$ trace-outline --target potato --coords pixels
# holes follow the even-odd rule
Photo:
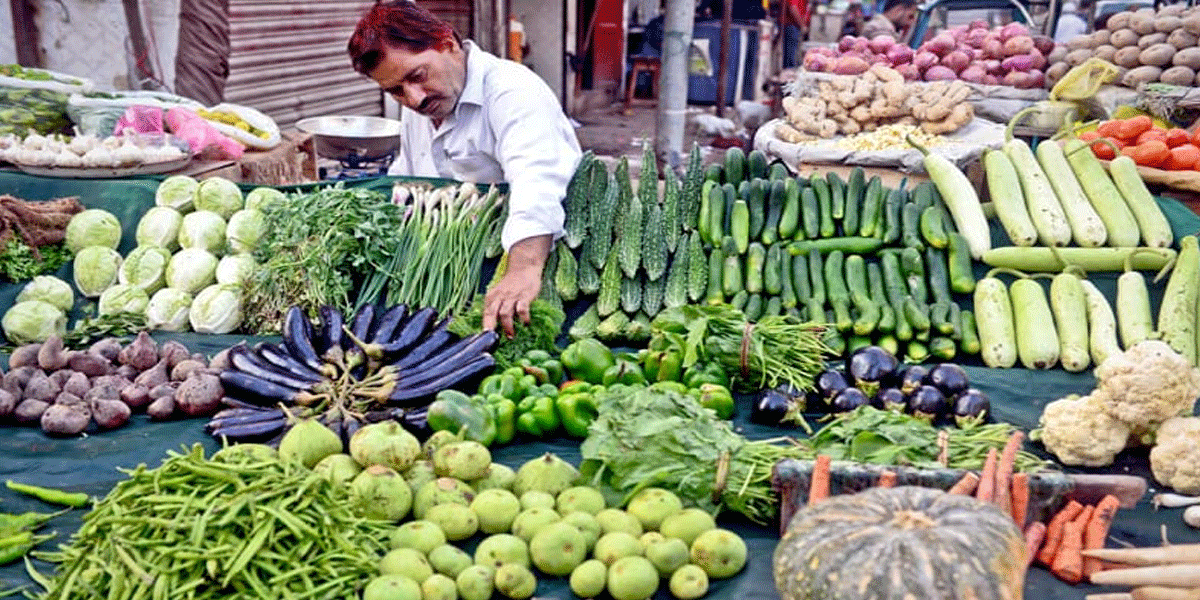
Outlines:
[[[1154,27],[1155,31],[1166,33],[1169,33],[1182,27],[1182,20],[1178,16],[1168,15],[1159,14],[1161,15],[1154,19]]]
[[[1058,43],[1046,58],[1048,63],[1051,64],[1062,62],[1069,51],[1069,49],[1064,45]]]
[[[1170,33],[1166,41],[1179,50],[1191,49],[1197,46],[1198,36],[1180,28]]]
[[[1172,60],[1172,64],[1178,66],[1186,66],[1195,70],[1200,70],[1200,47],[1180,49],[1174,56]]]
[[[156,420],[165,420],[174,417],[176,407],[173,395],[164,395],[154,400],[147,408],[147,413],[150,418]]]
[[[134,380],[134,383],[142,385],[148,389],[151,389],[169,381],[169,373],[167,365],[167,359],[164,358],[148,369],[139,374]]]
[[[62,340],[58,335],[51,335],[41,346],[38,352],[38,365],[43,369],[47,371],[55,371],[67,365],[68,361]]]
[[[1114,46],[1106,44],[1095,48],[1093,56],[1106,61],[1112,62],[1115,55],[1118,49]]]
[[[1140,48],[1144,50],[1154,45],[1165,43],[1167,38],[1166,34],[1158,32],[1143,36],[1138,40],[1137,45]]]
[[[1069,50],[1089,49],[1093,46],[1091,34],[1081,34],[1068,39],[1063,45]]]
[[[47,434],[65,436],[73,436],[82,433],[91,422],[91,410],[81,403],[56,403],[46,408],[40,416],[41,429]]]
[[[1200,13],[1194,13],[1189,15],[1182,20],[1182,28],[1189,33],[1200,36]]]
[[[120,390],[131,384],[131,381],[119,375],[111,374],[92,378],[91,383],[92,387],[106,386],[110,386],[116,389]]]
[[[1114,55],[1113,62],[1120,67],[1131,68],[1139,67],[1140,63],[1139,58],[1141,50],[1135,46],[1120,48]]]
[[[1164,43],[1160,43],[1149,47],[1142,51],[1139,56],[1139,60],[1142,65],[1159,66],[1170,64],[1176,51],[1174,47],[1169,44]]]
[[[1158,80],[1162,73],[1161,67],[1150,65],[1139,66],[1128,71],[1121,80],[1123,85],[1130,88],[1137,89],[1141,84],[1148,83],[1152,83]]]
[[[1139,35],[1130,29],[1121,29],[1112,32],[1108,43],[1118,48],[1122,48],[1137,45],[1139,39]]]
[[[20,397],[28,382],[36,372],[44,375],[39,368],[32,366],[15,367],[4,375],[2,381],[0,381],[0,386]]]
[[[1060,62],[1052,65],[1045,73],[1046,80],[1052,85],[1060,80],[1067,73],[1071,66],[1064,62]]]
[[[118,360],[124,365],[132,366],[140,371],[148,369],[158,363],[158,345],[145,330],[138,334],[135,340],[123,348],[118,355]]]
[[[97,400],[91,404],[91,409],[92,417],[101,429],[113,429],[121,426],[128,422],[131,415],[131,408],[123,402],[110,400]]]
[[[1080,65],[1093,55],[1093,51],[1090,49],[1082,49],[1078,50],[1073,50],[1066,55],[1065,62],[1072,67]]]
[[[1098,29],[1090,35],[1091,41],[1090,47],[1095,48],[1102,45],[1108,44],[1111,36],[1111,30],[1107,29]]]
[[[225,395],[219,379],[216,375],[205,373],[195,373],[181,384],[175,395],[176,405],[182,412],[190,416],[202,416],[214,414],[221,405],[221,398]]]
[[[1174,16],[1178,17],[1183,15],[1187,11],[1188,7],[1182,3],[1174,4],[1163,6],[1159,9],[1157,13],[1159,17],[1166,16]]]
[[[16,406],[18,400],[16,395],[5,389],[0,389],[0,418],[7,418],[12,413]]]
[[[38,366],[37,360],[38,352],[41,347],[42,343],[34,343],[17,347],[12,353],[9,358],[9,368],[14,369],[26,366]]]
[[[90,403],[97,400],[120,400],[121,389],[111,385],[106,384],[104,385],[93,385],[82,397],[83,401]]]
[[[75,371],[66,381],[63,386],[63,392],[71,394],[75,396],[81,397],[89,391],[91,386],[85,373]]]
[[[1155,32],[1153,11],[1146,12],[1139,10],[1130,16],[1129,24],[1129,28],[1140,35],[1146,35]]]
[[[29,399],[27,398],[18,404],[14,410],[13,415],[16,421],[21,424],[33,424],[39,422],[42,415],[50,405],[49,402],[39,399]]]
[[[153,400],[149,394],[149,390],[143,386],[134,384],[130,384],[120,389],[120,399],[133,410],[140,410],[146,408]]]
[[[1192,69],[1186,66],[1173,66],[1164,70],[1158,80],[1163,83],[1181,86],[1190,87],[1196,76],[1196,72]]]
[[[108,374],[112,368],[111,363],[104,357],[89,350],[85,352],[73,352],[69,359],[69,365],[71,369],[82,373],[90,377],[95,377]]]
[[[163,343],[159,350],[160,359],[167,361],[167,370],[173,369],[176,364],[183,360],[190,358],[191,354],[185,345],[175,340],[171,340]]]
[[[207,368],[205,363],[201,361],[189,358],[178,363],[172,368],[170,377],[171,381],[185,381],[191,373],[202,370]]]
[[[60,388],[43,372],[37,369],[30,377],[24,388],[23,395],[24,399],[35,399],[50,402],[59,394]]]
[[[111,362],[115,362],[118,358],[119,353],[123,347],[117,338],[106,338],[96,342],[90,346],[88,350],[105,358]]]
[[[1114,31],[1127,28],[1131,14],[1129,11],[1120,11],[1109,16],[1105,24],[1108,30]]]

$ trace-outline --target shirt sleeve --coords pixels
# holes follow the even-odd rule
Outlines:
[[[557,238],[563,236],[565,215],[563,204],[567,186],[580,159],[581,151],[574,131],[553,95],[543,82],[537,81],[538,86],[526,86],[522,89],[512,88],[501,91],[489,100],[489,121],[496,137],[497,154],[509,186],[508,217],[503,227],[501,238],[503,247],[507,250],[518,241],[534,236],[550,234]]]

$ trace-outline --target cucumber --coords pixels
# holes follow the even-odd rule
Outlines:
[[[847,201],[846,188],[846,183],[837,173],[830,171],[826,176],[830,191],[831,202],[832,206],[831,213],[833,219],[839,221],[843,219]]]
[[[785,199],[785,185],[782,180],[769,183],[769,191],[766,195],[766,215],[764,224],[758,238],[764,245],[771,245],[780,238],[779,227],[782,217]]]
[[[1087,300],[1079,277],[1072,273],[1064,272],[1053,276],[1050,287],[1050,302],[1059,341],[1059,359],[1063,368],[1070,372],[1082,372],[1090,366],[1090,354],[1088,337]]]
[[[879,323],[880,315],[879,306],[872,300],[869,288],[867,270],[865,261],[861,255],[850,255],[845,258],[844,264],[847,288],[850,294],[851,300],[859,315],[851,327],[856,336],[865,336],[871,334]]]
[[[929,358],[930,353],[927,345],[917,340],[911,340],[906,345],[904,358],[905,362],[912,363],[919,363],[923,362]]]
[[[769,317],[780,316],[783,312],[782,302],[779,296],[770,296],[766,301],[763,312],[763,316]]]
[[[712,205],[710,199],[713,189],[719,186],[713,182],[705,180],[702,184],[696,217],[696,222],[694,229],[700,233],[702,239],[705,243],[709,243],[711,231],[711,222],[710,213]]]
[[[951,314],[951,307],[956,306],[951,303],[934,303],[930,305],[930,311],[929,315],[930,319],[931,329],[943,335],[953,335],[957,326]]]
[[[943,215],[939,206],[931,206],[922,211],[919,218],[919,227],[922,239],[933,248],[944,249],[948,246],[949,242],[944,226]]]
[[[768,177],[770,166],[766,154],[760,150],[755,149],[746,154],[746,163],[747,177],[765,179]]]
[[[969,248],[967,240],[960,234],[956,232],[949,233],[948,265],[949,281],[951,290],[958,293],[972,293],[976,284]]]
[[[889,303],[884,287],[881,262],[873,261],[866,264],[869,293],[871,300],[878,308],[880,315],[877,330],[885,332],[893,332],[895,328],[895,312]]]
[[[718,185],[722,184],[726,180],[725,177],[724,170],[720,164],[714,164],[707,166],[704,170],[704,181],[710,181]]]
[[[850,180],[846,188],[846,198],[842,221],[842,227],[843,235],[848,236],[853,236],[858,234],[863,201],[862,193],[864,189],[863,183],[861,182],[862,176],[858,176],[859,183],[856,187],[854,184],[855,177],[852,172]],[[860,172],[861,168],[856,167]]]
[[[724,194],[724,214],[722,215],[723,223],[723,235],[729,235],[730,231],[730,227],[732,210],[735,201],[742,197],[738,193],[737,187],[732,184],[727,183],[722,185],[722,190]],[[718,241],[720,244],[721,237]]]
[[[829,302],[834,312],[834,324],[839,331],[846,332],[853,328],[854,321],[850,314],[850,297],[844,278],[844,267],[845,255],[841,250],[836,250],[829,253],[824,265],[824,280]]]
[[[882,240],[885,245],[893,245],[901,239],[901,211],[908,199],[907,193],[902,189],[894,189],[887,192],[883,213],[884,222]]]
[[[904,205],[901,210],[901,237],[903,246],[913,248],[920,250],[925,246],[920,233],[920,217],[922,210],[916,202],[911,202]]]
[[[900,348],[898,339],[894,335],[888,334],[884,334],[877,337],[874,342],[874,345],[879,346],[894,356],[900,356]]]
[[[814,297],[813,289],[809,273],[809,264],[807,256],[800,256],[792,257],[789,253],[783,252],[782,261],[790,261],[790,270],[786,278],[795,294],[798,302]],[[824,304],[824,298],[822,293],[822,297],[818,299],[819,303]],[[785,282],[785,291],[787,285]]]
[[[1045,290],[1035,279],[1021,278],[1012,283],[1009,290],[1013,311],[1018,358],[1023,366],[1028,369],[1051,369],[1057,364],[1060,356],[1060,344],[1052,313]]]
[[[721,251],[723,258],[721,279],[723,293],[727,296],[732,296],[742,289],[745,280],[742,268],[742,258],[732,237],[727,236],[722,243]]]
[[[797,179],[789,177],[783,180],[782,199],[782,208],[778,226],[779,240],[790,240],[799,235],[802,240],[808,232],[800,226],[802,215],[801,199],[802,191]],[[816,223],[814,219],[813,223],[815,235]],[[815,209],[815,195],[813,201]]]
[[[906,296],[902,303],[901,310],[904,317],[911,326],[914,331],[914,335],[918,338],[922,337],[922,333],[927,338],[928,333],[932,325],[929,306],[918,302],[911,296]]]
[[[750,234],[750,212],[746,201],[741,199],[736,199],[733,204],[729,222],[730,235],[735,245],[737,253],[741,254],[746,252],[749,246]]]
[[[824,282],[824,260],[822,254],[816,250],[812,250],[807,255],[807,268],[811,290],[811,294],[810,298],[817,304],[823,306],[826,302],[828,297]],[[802,290],[803,286],[798,280],[794,280],[798,291]],[[804,295],[800,295],[800,299],[804,300]]]
[[[1140,342],[1150,338],[1155,330],[1148,289],[1145,279],[1141,273],[1130,270],[1122,274],[1117,280],[1116,313],[1122,347],[1127,349]]]
[[[907,290],[917,303],[922,305],[928,302],[928,287],[926,283],[926,279],[924,263],[920,252],[914,248],[908,247],[902,250],[899,256],[900,260],[901,272],[905,280]]]
[[[721,248],[713,248],[708,255],[708,263],[706,268],[707,274],[707,286],[705,296],[705,302],[708,304],[722,304],[725,300],[723,278],[724,256]]]
[[[824,236],[820,230],[820,224],[821,214],[815,190],[811,187],[807,187],[800,191],[800,209],[802,217],[803,229],[798,231],[798,239],[816,239]]]
[[[953,304],[948,276],[946,253],[935,248],[930,247],[925,250],[925,271],[929,290],[934,304]]]
[[[1120,353],[1121,349],[1118,341],[1116,319],[1112,308],[1104,294],[1090,281],[1084,279],[1080,281],[1083,288],[1087,304],[1088,333],[1089,347],[1093,364],[1100,365],[1110,357]]]
[[[761,234],[766,220],[767,202],[767,190],[763,185],[764,180],[758,179],[745,181],[739,190],[739,198],[745,201],[749,210],[748,214],[749,234],[749,239],[758,239]]]
[[[798,306],[797,290],[795,286],[794,271],[794,264],[798,262],[804,264],[804,281],[807,285],[807,262],[805,257],[793,257],[782,249],[779,253],[779,269],[781,289],[780,294],[781,302],[784,309],[792,309]]]
[[[744,286],[747,292],[753,294],[759,294],[763,292],[764,288],[764,268],[766,260],[766,248],[758,242],[753,242],[749,246],[745,254],[745,261],[744,272],[745,282]]]
[[[839,251],[846,253],[869,254],[878,250],[883,246],[882,241],[877,238],[851,237],[836,237],[811,240],[795,241],[788,244],[788,251],[794,255],[802,254],[812,250],[824,253]]]
[[[1008,289],[1002,280],[990,275],[978,281],[973,296],[973,315],[977,325],[976,330],[979,338],[981,358],[985,365],[992,368],[1012,368],[1016,363],[1018,354],[1012,304],[1010,300]]]
[[[764,302],[762,296],[752,292],[748,297],[744,310],[746,320],[750,322],[757,322],[763,316]]]
[[[938,336],[931,338],[927,346],[930,356],[934,359],[940,361],[950,361],[954,359],[958,350],[957,344],[950,338]]]
[[[891,309],[895,320],[894,332],[897,339],[901,341],[907,341],[913,338],[914,332],[903,311],[904,300],[908,297],[905,283],[901,272],[898,253],[894,252],[883,253],[880,261],[885,295],[887,302]]]
[[[981,350],[981,343],[976,323],[976,319],[973,312],[969,310],[962,310],[960,313],[960,334],[959,347],[962,352],[969,355],[978,355]]]
[[[726,195],[723,186],[713,186],[710,190],[705,213],[707,225],[702,224],[700,230],[705,236],[704,242],[714,247],[718,246],[724,236],[725,204]]]
[[[778,160],[775,162],[771,163],[769,171],[768,178],[773,181],[778,180],[784,180],[792,177],[787,167],[782,160]]]
[[[815,173],[810,178],[810,187],[814,192],[817,202],[819,226],[819,237],[832,237],[836,235],[836,227],[832,210],[832,195],[829,183],[825,178]],[[811,239],[818,236],[810,235],[806,219],[806,236]]]
[[[767,249],[765,260],[763,267],[763,288],[766,294],[774,296],[781,294],[783,287],[782,256],[786,254],[783,249],[781,244],[773,244]]]
[[[850,335],[847,339],[846,350],[846,354],[851,354],[862,348],[869,346],[874,342],[869,336]]]
[[[882,211],[884,200],[884,191],[881,179],[876,174],[867,182],[863,196],[858,235],[865,237],[882,237]]]
[[[740,147],[734,146],[727,149],[724,156],[724,170],[725,182],[736,184],[746,179],[746,154]]]
[[[730,299],[729,304],[736,309],[744,311],[746,307],[749,295],[745,290],[741,290]]]
[[[930,181],[924,181],[914,186],[911,196],[911,202],[918,207],[918,213],[928,207],[936,204],[936,197],[938,193],[936,185]]]

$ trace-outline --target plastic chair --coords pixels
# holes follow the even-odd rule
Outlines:
[[[942,7],[951,10],[1012,9],[1014,16],[1014,20],[1029,24],[1034,22],[1024,3],[1017,0],[935,0],[920,7],[909,38],[909,45],[914,49],[918,48],[924,39],[931,18],[935,10]],[[1056,21],[1060,3],[1056,0],[1051,0],[1052,8],[1050,21]]]

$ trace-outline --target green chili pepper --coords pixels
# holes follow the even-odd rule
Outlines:
[[[19,483],[7,479],[6,487],[13,491],[34,497],[48,503],[79,508],[87,505],[91,500],[89,495],[81,492],[73,493],[51,488]]]
[[[572,393],[560,394],[555,403],[562,426],[569,436],[581,438],[588,436],[588,429],[593,420],[597,417],[598,412],[594,396],[590,393],[584,392],[580,393]]]
[[[67,510],[51,513],[44,513],[28,512],[20,514],[14,514],[0,513],[0,538],[4,538],[23,531],[31,531],[36,529],[51,519],[64,514]]]

